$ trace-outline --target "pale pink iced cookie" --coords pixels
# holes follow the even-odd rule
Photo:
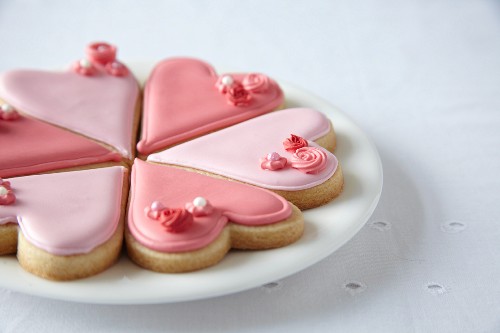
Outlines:
[[[134,157],[137,126],[139,121],[140,93],[138,84],[126,66],[116,60],[116,47],[105,43],[94,43],[87,47],[86,57],[76,61],[65,71],[16,70],[2,73],[0,77],[0,154],[2,158],[0,164],[0,175],[4,177],[106,162],[131,161]]]
[[[313,208],[326,203],[333,199],[342,191],[343,183],[342,171],[337,158],[323,146],[332,149],[335,145],[334,132],[330,121],[320,112],[305,108],[296,108],[273,112],[192,140],[149,156],[148,161],[185,168],[209,175],[227,178],[274,191],[301,209]]]
[[[224,74],[218,75],[210,65],[199,60],[187,58],[173,58],[161,62],[155,67],[146,84],[144,95],[144,102],[141,138],[137,146],[139,154],[143,156],[193,138],[255,117],[275,110],[281,107],[284,101],[283,92],[275,81],[263,74],[254,73],[244,74]]]
[[[301,212],[297,208],[281,197],[269,191],[252,186],[207,176],[177,168],[136,160],[132,168],[131,189],[127,227],[125,235],[129,257],[139,265],[152,270],[162,272],[183,272],[196,270],[216,264],[226,255],[230,248],[243,249],[265,249],[285,246],[299,239],[303,232],[304,224]]]
[[[70,280],[94,275],[104,270],[114,263],[120,253],[123,235],[123,213],[126,204],[128,188],[128,172],[126,168],[118,166],[104,168],[19,177],[10,179],[0,179],[0,254],[16,253],[21,266],[28,271],[44,278],[56,280]]]

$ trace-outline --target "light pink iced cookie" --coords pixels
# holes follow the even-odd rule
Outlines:
[[[149,269],[162,272],[182,272],[195,270],[210,266],[221,260],[230,248],[247,249],[264,249],[284,246],[293,242],[301,236],[304,228],[302,216],[299,210],[281,197],[269,191],[236,182],[219,179],[180,169],[136,160],[132,169],[131,190],[126,237],[128,255],[138,264]]]
[[[67,70],[63,72],[31,70],[15,70],[0,74],[0,141],[9,145],[0,144],[0,154],[3,158],[0,164],[0,174],[11,176],[109,161],[126,160],[131,161],[134,155],[136,130],[139,117],[139,91],[138,84],[127,68],[116,59],[116,47],[105,43],[95,43],[88,46],[86,58],[77,61]],[[18,167],[19,172],[1,171]],[[47,123],[56,128],[49,130]],[[24,154],[27,149],[31,154]],[[55,146],[54,152],[49,148]]]
[[[342,172],[337,159],[333,154],[318,144],[331,147],[333,129],[329,120],[320,112],[305,108],[297,108],[273,112],[195,139],[149,156],[148,161],[177,166],[208,174],[215,175],[272,190],[283,196],[301,209],[312,208],[327,203],[341,192],[343,184]]]
[[[0,254],[16,253],[22,267],[35,274],[45,278],[57,280],[71,280],[96,274],[104,270],[114,262],[120,253],[123,235],[122,213],[126,205],[128,177],[127,169],[120,166],[104,168],[20,177],[9,179],[0,179]]]
[[[199,60],[187,58],[175,58],[161,61],[153,71],[146,84],[144,98],[143,118],[141,138],[137,146],[140,155],[145,155],[205,134],[252,118],[277,109],[282,105],[284,100],[283,93],[277,83],[265,75],[256,73],[244,74],[226,74],[218,75],[210,65]]]

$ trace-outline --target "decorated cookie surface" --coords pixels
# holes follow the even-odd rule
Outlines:
[[[221,130],[190,141],[149,156],[148,161],[181,166],[205,171],[261,187],[275,190],[296,191],[307,189],[323,183],[331,177],[337,169],[338,162],[335,156],[312,141],[327,134],[332,129],[329,120],[320,112],[305,108],[297,108],[273,112]]]
[[[272,224],[286,219],[290,216],[292,211],[289,203],[281,197],[269,191],[238,183],[214,178],[176,168],[136,160],[133,166],[131,184],[131,194],[128,218],[128,228],[136,240],[145,246],[156,251],[177,252],[191,251],[204,247],[216,239],[228,222],[250,226],[259,226]]]
[[[93,43],[87,49],[87,57],[77,61],[66,71],[60,72],[32,70],[16,70],[7,72],[0,75],[0,98],[7,102],[20,112],[69,131],[77,133],[107,145],[127,159],[131,159],[133,155],[133,130],[136,105],[139,94],[138,83],[125,66],[116,60],[116,47],[103,43]],[[0,129],[0,135],[3,143],[3,137],[8,134]],[[32,142],[37,140],[36,133],[33,133]]]
[[[6,187],[15,197],[15,201],[8,204],[0,205],[0,226],[6,225],[10,223],[18,224],[25,238],[36,247],[54,255],[69,255],[86,253],[108,240],[116,230],[121,214],[121,206],[125,168],[118,166],[114,167],[21,177],[5,180],[0,180],[0,192]]]
[[[145,90],[142,131],[142,136],[137,146],[140,154],[148,154],[187,140],[252,118],[277,109],[283,104],[284,97],[282,91],[275,81],[264,75],[255,73],[245,74],[223,74],[219,76],[211,66],[199,60],[186,58],[176,58],[163,61],[156,66],[146,84]]]

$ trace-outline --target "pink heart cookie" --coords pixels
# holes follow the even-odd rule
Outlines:
[[[88,59],[84,59],[65,72],[53,72],[33,70],[17,70],[4,73],[0,76],[0,97],[20,111],[40,120],[88,137],[111,147],[126,159],[133,159],[133,142],[135,138],[135,113],[139,92],[138,84],[135,79],[126,68],[114,59],[116,50],[113,46],[103,43],[90,44],[87,50]]]
[[[243,184],[214,178],[176,168],[152,164],[137,159],[133,165],[131,184],[131,195],[128,216],[128,230],[126,237],[130,257],[140,265],[150,269],[165,272],[177,272],[194,270],[209,266],[219,261],[231,247],[250,249],[259,249],[283,246],[297,240],[303,232],[303,222],[300,212],[286,201],[272,192]],[[172,228],[173,222],[180,226],[184,223],[182,228]]]
[[[210,132],[235,124],[277,109],[283,104],[283,94],[276,82],[261,74],[232,74],[219,77],[211,66],[199,60],[186,58],[177,58],[164,61],[157,65],[146,83],[144,101],[142,136],[137,146],[139,153],[144,155]]]
[[[26,270],[43,277],[58,280],[74,279],[95,274],[110,266],[116,259],[121,249],[122,231],[121,216],[125,179],[128,173],[123,166],[21,177],[0,181],[0,187],[8,188],[11,195],[15,196],[15,202],[0,202],[0,253],[17,252],[20,263]],[[21,233],[18,245],[16,224],[20,227]]]
[[[148,161],[180,166],[214,174],[275,191],[302,209],[311,208],[325,203],[337,196],[342,189],[343,179],[339,163],[334,155],[318,145],[314,141],[326,136],[333,131],[330,121],[320,112],[305,108],[297,108],[273,112],[201,137],[149,156]],[[310,147],[305,148],[320,154],[317,161],[321,167],[317,170],[301,170],[296,157],[297,153],[288,152],[283,143],[292,134],[297,135],[307,140]],[[263,165],[262,158],[274,154],[289,162],[274,171]]]

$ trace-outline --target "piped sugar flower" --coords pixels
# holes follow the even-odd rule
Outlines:
[[[183,231],[187,229],[192,225],[193,221],[193,215],[185,209],[179,208],[168,208],[159,202],[155,200],[150,207],[145,207],[145,213],[149,218],[160,222],[165,227],[166,231],[175,233]]]
[[[227,100],[229,104],[236,106],[243,106],[248,105],[251,99],[251,94],[244,87],[242,83],[236,80],[230,75],[222,75],[217,79],[215,86],[219,92],[225,95]]]
[[[128,68],[123,64],[115,60],[114,61],[107,63],[105,67],[106,71],[110,74],[114,76],[119,76],[117,77],[125,76],[129,73]]]
[[[269,86],[269,78],[265,75],[258,73],[250,73],[243,78],[242,84],[245,89],[246,90],[253,93],[259,93],[263,92],[267,90]]]
[[[233,77],[230,75],[222,75],[218,77],[218,78],[215,85],[219,92],[223,93],[224,94],[226,93],[230,86],[232,86],[235,81]]]
[[[276,152],[272,152],[267,155],[267,156],[260,159],[261,164],[261,168],[265,170],[275,171],[276,170],[283,169],[287,164],[287,159],[281,156],[277,153]]]
[[[186,203],[185,207],[192,215],[196,217],[205,216],[212,214],[214,209],[210,202],[203,197],[197,197],[191,202]]]
[[[91,76],[95,74],[96,74],[97,70],[90,60],[84,58],[78,61],[73,64],[73,69],[76,73],[87,76]]]
[[[16,199],[15,195],[11,187],[10,182],[6,181],[4,181],[1,177],[0,179],[0,205],[10,205],[14,203],[15,203]]]
[[[9,104],[5,103],[4,103],[0,105],[0,119],[5,120],[15,120],[19,118],[20,116],[18,112]]]
[[[107,43],[101,42],[97,42],[91,44],[87,46],[86,53],[88,58],[91,62],[96,64],[105,65],[114,61],[115,61],[116,57],[117,50],[115,46]]]
[[[296,169],[304,173],[311,174],[316,174],[320,172],[325,169],[327,162],[327,156],[325,152],[318,148],[312,147],[303,147],[296,150],[291,159],[290,163],[291,167]]]
[[[290,138],[287,138],[283,143],[285,150],[291,153],[295,153],[297,149],[305,147],[308,147],[308,141],[303,138],[299,136],[292,134],[291,134]]]

